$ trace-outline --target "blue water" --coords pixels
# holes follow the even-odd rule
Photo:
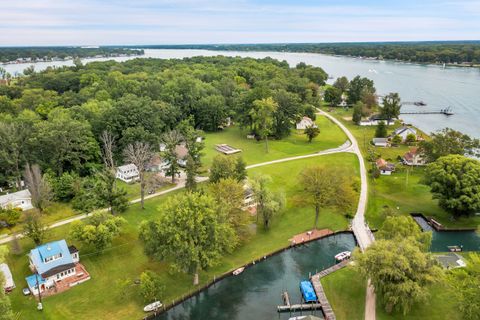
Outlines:
[[[480,251],[480,238],[475,231],[437,231],[427,223],[427,222],[423,217],[419,216],[415,216],[413,217],[421,227],[423,231],[428,231],[432,232],[432,242],[431,246],[430,251],[435,252],[444,252],[448,251],[448,246],[463,246],[463,251]]]
[[[321,67],[333,77],[346,76],[350,78],[360,75],[374,80],[379,94],[383,95],[389,92],[398,92],[403,101],[425,101],[428,105],[424,107],[404,106],[404,111],[415,111],[419,110],[436,111],[451,105],[456,115],[449,117],[442,115],[403,115],[402,118],[407,122],[415,125],[428,133],[446,127],[450,127],[476,137],[480,138],[480,127],[478,123],[480,119],[480,68],[443,67],[435,65],[424,65],[387,61],[377,61],[310,53],[264,52],[249,52],[190,50],[147,49],[143,58],[181,58],[197,56],[214,56],[218,55],[263,58],[268,56],[278,60],[286,60],[292,67],[301,62]],[[42,62],[34,64],[36,70],[41,70],[50,66],[73,65],[73,61],[57,61],[53,62]],[[30,64],[14,64],[1,66],[13,74],[23,71]],[[84,62],[110,60],[107,58],[85,59]],[[135,58],[136,57],[119,57],[112,60],[123,61]]]
[[[188,319],[231,320],[262,319],[289,319],[290,313],[277,313],[277,305],[283,304],[281,296],[284,291],[288,291],[291,303],[301,303],[302,299],[299,287],[300,280],[308,279],[309,273],[313,274],[335,264],[334,255],[340,252],[354,250],[355,242],[353,235],[349,234],[341,234],[318,240],[307,245],[288,250],[267,259],[248,268],[238,276],[231,276],[219,282],[198,295],[175,307],[157,318],[164,320],[169,319],[173,320]],[[322,312],[318,311],[304,311],[302,315],[311,314],[322,317]],[[294,315],[301,315],[300,311]]]

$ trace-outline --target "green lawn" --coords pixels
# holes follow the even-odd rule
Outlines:
[[[366,281],[359,275],[357,270],[353,267],[347,267],[325,277],[321,281],[328,299],[331,304],[337,319],[364,319],[364,314],[366,287]],[[395,312],[391,314],[386,313],[380,303],[380,299],[377,295],[376,319],[380,320],[386,319],[418,320],[429,319],[433,320],[452,319],[462,319],[455,306],[455,301],[452,297],[452,289],[444,282],[440,282],[429,287],[429,297],[427,302],[414,305],[413,309],[405,317],[402,313]]]
[[[21,240],[22,252],[18,254],[10,254],[8,261],[18,288],[10,295],[14,310],[19,313],[21,319],[134,319],[143,316],[142,306],[146,303],[138,296],[138,287],[133,284],[126,290],[126,297],[122,296],[116,281],[124,279],[136,280],[142,271],[149,269],[159,273],[167,288],[165,295],[162,299],[167,304],[194,289],[192,285],[192,276],[180,273],[171,273],[167,264],[151,261],[144,255],[142,246],[138,240],[138,225],[143,220],[156,218],[157,214],[157,207],[165,200],[165,196],[146,201],[146,209],[142,211],[137,204],[131,206],[123,216],[129,221],[121,237],[116,240],[111,248],[100,254],[93,252],[68,238],[68,225],[52,230],[48,240],[66,238],[68,242],[77,245],[80,250],[81,261],[90,273],[92,279],[61,294],[44,299],[44,313],[36,312],[33,298],[22,296],[21,290],[25,285],[24,277],[30,274],[26,254],[34,246],[28,239]],[[273,219],[270,230],[266,231],[258,225],[256,233],[233,253],[224,257],[216,267],[200,274],[200,282],[204,283],[225,272],[287,245],[290,237],[313,227],[313,209],[294,205],[294,199],[300,191],[295,178],[303,167],[310,165],[317,164],[342,168],[346,174],[358,174],[358,165],[354,154],[339,154],[317,157],[283,163],[250,170],[249,175],[255,175],[261,172],[271,175],[273,179],[271,186],[278,190],[282,189],[288,198],[286,211]],[[320,228],[329,228],[333,230],[342,230],[347,227],[348,221],[343,214],[327,208],[321,212],[319,224]]]
[[[131,183],[127,183],[117,179],[117,186],[126,190],[127,194],[126,195],[128,199],[128,200],[132,200],[140,198],[140,184],[139,182]],[[160,187],[155,189],[155,192],[158,192],[169,189],[175,186],[173,185],[175,184],[167,183]],[[152,173],[148,173],[146,174],[150,174]]]
[[[331,114],[339,119],[350,130],[357,140],[365,158],[369,147],[374,149],[376,154],[380,155],[386,160],[397,164],[397,171],[390,176],[382,176],[374,180],[369,174],[369,195],[367,207],[366,218],[371,228],[378,228],[382,225],[384,218],[380,213],[385,205],[395,209],[400,214],[407,215],[413,212],[417,212],[422,213],[427,216],[432,216],[447,227],[475,227],[480,224],[480,217],[464,218],[453,220],[451,215],[444,210],[438,205],[438,201],[433,199],[428,186],[421,184],[421,179],[423,175],[422,167],[410,168],[407,175],[407,167],[399,163],[397,158],[407,152],[410,147],[403,145],[397,147],[383,148],[373,147],[370,142],[374,136],[375,130],[374,126],[365,127],[356,125],[350,120],[352,111],[338,108],[332,110]],[[388,127],[389,134],[394,128],[399,126],[398,122],[396,125]],[[368,170],[373,166],[367,160],[366,165]],[[425,137],[424,133],[420,133]]]
[[[253,164],[283,158],[312,153],[340,146],[348,139],[340,128],[324,116],[317,116],[316,122],[320,129],[320,134],[309,144],[303,130],[293,130],[291,135],[281,140],[269,140],[269,153],[265,152],[265,142],[245,138],[249,131],[235,127],[231,127],[219,132],[206,134],[204,151],[205,155],[203,161],[205,166],[209,167],[214,157],[220,153],[214,149],[216,144],[228,144],[243,151],[239,155],[249,164]]]
[[[328,299],[335,313],[336,318],[340,320],[364,320],[366,288],[366,282],[362,277],[358,276],[357,272],[353,267],[348,266],[333,273],[321,279],[321,282]]]

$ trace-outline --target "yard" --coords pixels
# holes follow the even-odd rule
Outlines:
[[[29,274],[26,254],[33,246],[30,240],[21,240],[22,251],[16,254],[11,254],[7,259],[18,287],[10,295],[13,307],[21,319],[89,319],[95,318],[108,319],[135,319],[144,315],[142,308],[145,303],[138,294],[138,286],[133,284],[133,280],[138,279],[142,271],[151,270],[159,273],[166,287],[166,294],[161,300],[167,304],[192,290],[192,276],[181,273],[171,273],[167,264],[151,261],[144,255],[142,246],[138,240],[138,225],[143,220],[157,217],[157,208],[164,201],[165,195],[146,201],[146,209],[142,211],[138,204],[132,205],[124,215],[128,222],[121,237],[114,241],[113,246],[101,253],[95,252],[68,238],[68,225],[51,230],[49,240],[65,238],[69,244],[75,244],[80,250],[80,259],[90,273],[92,279],[68,291],[44,300],[44,311],[40,313],[36,311],[33,297],[23,297],[20,289],[25,286],[24,277]],[[223,273],[287,245],[290,237],[298,233],[311,229],[314,221],[313,208],[296,206],[294,200],[300,191],[295,178],[304,167],[316,164],[341,168],[347,175],[358,174],[358,165],[354,154],[338,154],[293,161],[249,170],[249,176],[264,173],[272,176],[271,188],[284,191],[287,197],[287,207],[285,212],[273,219],[270,230],[266,232],[260,224],[255,234],[231,254],[222,258],[218,266],[200,274],[200,280],[202,284]],[[329,228],[333,230],[344,230],[349,223],[344,215],[334,210],[326,209],[321,212],[318,228]],[[127,278],[132,285],[122,289],[118,283]]]
[[[280,140],[268,140],[269,152],[265,153],[265,142],[247,138],[248,131],[235,126],[231,127],[219,132],[211,133],[206,133],[203,163],[205,167],[209,167],[214,157],[220,153],[214,149],[216,144],[227,144],[231,146],[243,150],[238,155],[242,157],[248,165],[283,158],[313,153],[323,150],[338,147],[348,139],[341,129],[332,122],[323,116],[317,116],[316,122],[321,132],[310,144],[302,130],[293,130],[290,136]]]
[[[354,267],[347,267],[329,275],[322,279],[322,284],[338,320],[363,319],[365,304],[366,281],[362,279]],[[405,316],[401,313],[395,312],[391,314],[386,313],[379,302],[379,297],[377,296],[376,318],[380,320],[400,319],[405,320],[436,319],[461,319],[461,315],[455,306],[455,302],[452,298],[451,288],[443,281],[429,287],[430,296],[426,303],[418,304],[414,306],[410,313]]]

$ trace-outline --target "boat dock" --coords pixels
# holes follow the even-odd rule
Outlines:
[[[323,277],[346,266],[350,260],[345,260],[341,262],[314,275],[310,278],[312,283],[323,312],[326,320],[335,320],[336,318],[332,308],[327,298],[320,280]]]
[[[303,304],[283,305],[277,306],[277,311],[280,312],[291,312],[302,311],[317,310],[321,310],[322,308],[321,304],[317,303],[310,303],[308,304]]]
[[[435,114],[442,114],[448,116],[454,115],[454,114],[449,106],[448,108],[442,109],[438,111],[426,111],[408,112],[400,112],[400,114],[409,114],[413,115],[416,114],[420,115]]]

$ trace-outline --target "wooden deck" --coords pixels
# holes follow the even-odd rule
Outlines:
[[[294,237],[288,240],[294,245],[299,244],[311,241],[334,233],[332,230],[328,229],[322,229],[318,230],[317,229],[295,235]]]
[[[317,296],[318,301],[322,308],[326,320],[336,320],[336,317],[323,289],[320,279],[325,276],[344,267],[348,264],[349,260],[345,260],[341,262],[314,275],[310,279],[312,283]]]

